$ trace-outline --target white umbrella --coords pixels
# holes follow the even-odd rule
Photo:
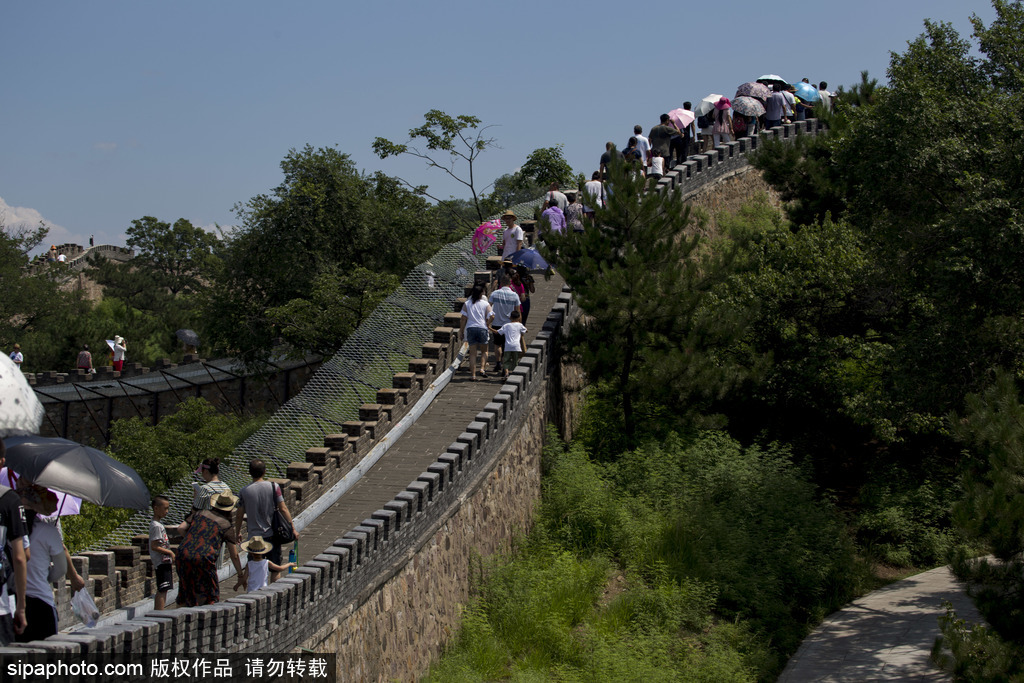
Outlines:
[[[20,369],[6,354],[0,354],[0,438],[29,435],[38,433],[44,414],[44,409],[33,389],[29,386]]]
[[[697,104],[694,111],[699,116],[703,115],[714,109],[714,106],[723,96],[719,94],[710,94],[705,97],[699,102]]]

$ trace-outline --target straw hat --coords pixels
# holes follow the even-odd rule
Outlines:
[[[509,209],[504,212],[501,217],[503,219],[507,218],[511,218],[515,221],[517,219],[517,215],[510,209]]]
[[[273,546],[265,541],[261,536],[253,536],[247,541],[242,543],[241,546],[243,550],[252,554],[264,554],[272,550]]]
[[[213,509],[231,512],[235,507],[237,502],[237,498],[229,492],[221,493],[211,500],[211,508]]]

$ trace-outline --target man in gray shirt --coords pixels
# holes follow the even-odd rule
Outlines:
[[[254,482],[242,488],[239,494],[235,525],[236,534],[240,542],[243,537],[240,532],[244,518],[247,520],[247,537],[259,536],[272,545],[272,549],[266,554],[271,563],[282,565],[282,545],[273,539],[272,521],[274,510],[280,510],[289,524],[293,524],[292,518],[284,499],[280,487],[275,483],[265,480],[266,465],[262,460],[254,459],[250,462],[249,472]],[[272,572],[270,578],[271,583],[280,578],[280,572]],[[297,539],[298,533],[293,530]]]

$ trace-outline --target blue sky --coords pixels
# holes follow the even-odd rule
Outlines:
[[[0,10],[0,78],[4,93],[0,113],[0,209],[7,225],[44,220],[53,228],[47,243],[122,243],[131,220],[150,214],[170,223],[182,216],[201,226],[233,224],[233,206],[280,184],[279,164],[290,148],[336,146],[368,173],[378,170],[429,186],[439,196],[466,196],[462,189],[414,159],[377,159],[370,146],[376,135],[402,140],[430,108],[480,117],[501,146],[482,155],[476,172],[482,186],[520,166],[532,150],[561,143],[576,172],[592,173],[607,139],[623,145],[637,122],[647,130],[663,112],[715,91],[731,96],[737,85],[770,71],[797,82],[804,76],[833,86],[857,82],[862,69],[884,82],[890,54],[923,32],[923,19],[947,21],[969,38],[972,12],[989,22],[995,15],[988,0],[869,0],[858,2],[788,0],[775,6],[745,0],[717,3],[711,12],[690,2],[638,4],[597,0],[588,3],[512,2],[202,1],[35,2],[6,2]]]

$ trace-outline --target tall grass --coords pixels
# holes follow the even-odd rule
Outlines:
[[[853,594],[859,569],[840,518],[782,448],[743,447],[723,432],[709,431],[686,437],[675,435],[603,462],[593,460],[585,443],[562,444],[552,432],[544,454],[543,499],[534,530],[512,555],[492,561],[479,593],[465,611],[461,633],[430,672],[430,680],[698,681],[771,680],[814,623]]]

